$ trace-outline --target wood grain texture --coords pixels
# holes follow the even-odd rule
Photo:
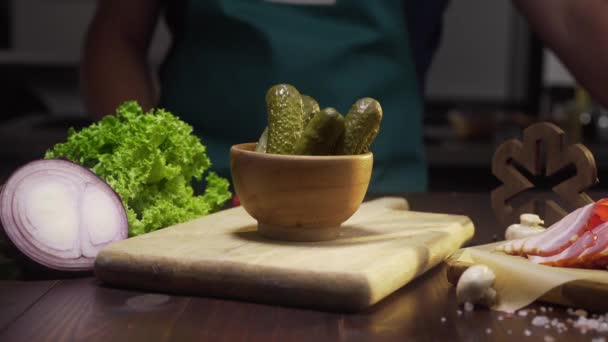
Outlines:
[[[473,225],[467,217],[396,210],[387,199],[363,204],[360,209],[344,226],[338,240],[310,243],[277,242],[259,237],[255,230],[255,221],[241,208],[234,208],[187,223],[116,243],[103,250],[97,257],[95,273],[99,279],[110,284],[161,291],[233,298],[288,305],[336,310],[359,310],[374,304],[446,258],[473,236]]]
[[[531,325],[534,313],[526,316],[512,315],[481,309],[466,313],[456,304],[455,289],[446,281],[446,268],[442,265],[427,272],[391,295],[385,300],[372,307],[357,313],[344,314],[207,298],[194,298],[173,326],[172,340],[179,341],[396,341],[511,341],[522,339],[533,341],[543,341],[545,336],[551,336],[556,341],[567,341],[590,340],[598,335],[591,332],[584,335],[574,329],[559,334],[554,330]],[[551,311],[543,314],[563,321],[572,317],[558,306]],[[546,304],[534,304],[526,309],[542,314],[540,307]],[[524,335],[525,330],[530,330],[531,336]]]
[[[447,280],[445,267],[439,266],[425,273],[372,307],[353,314],[343,314],[204,297],[191,298],[171,295],[166,303],[152,296],[149,300],[137,299],[150,293],[101,287],[92,279],[63,281],[21,316],[4,331],[0,331],[0,341],[193,341],[414,341],[543,341],[547,335],[555,341],[589,341],[593,338],[608,336],[590,331],[584,334],[572,328],[559,335],[553,328],[536,327],[531,324],[534,314],[509,316],[502,313],[479,309],[466,313],[456,304],[455,291]],[[469,215],[477,227],[475,236],[470,244],[483,244],[493,242],[496,236],[504,234],[505,226],[499,225],[491,209],[489,194],[434,193],[405,195],[414,211],[439,211],[447,213]],[[540,310],[547,304],[538,303],[525,308],[559,321],[577,317],[568,314],[565,309],[557,306],[544,313]],[[28,290],[22,284],[3,282],[3,291],[11,291],[12,296],[20,296]],[[136,304],[149,302],[153,310],[138,310],[124,304],[133,297]],[[527,330],[530,336],[523,334]]]
[[[62,280],[46,295],[4,331],[0,335],[0,341],[158,341],[167,340],[172,333],[172,325],[188,304],[189,298],[156,294],[133,292],[101,287],[92,277],[75,280]]]
[[[322,241],[335,239],[339,233],[338,227],[356,212],[364,199],[372,173],[373,157],[372,153],[356,155],[324,156],[282,155],[255,152],[256,143],[247,143],[232,146],[230,150],[231,173],[236,193],[246,211],[260,223],[258,229],[261,235],[274,239],[292,241]]]
[[[520,338],[531,341],[544,340],[544,336],[552,336],[555,341],[567,341],[590,340],[594,337],[603,336],[591,332],[584,335],[574,329],[559,334],[553,330],[532,326],[532,316],[509,316],[502,313],[479,309],[472,312],[464,312],[457,306],[454,289],[447,281],[444,266],[439,266],[427,272],[373,307],[357,313],[347,314],[318,311],[211,298],[194,298],[141,292],[101,287],[91,278],[63,281],[0,335],[0,341],[132,341],[313,341],[317,342],[332,341],[512,341]],[[564,321],[572,317],[562,308],[556,307],[546,316]],[[541,304],[534,304],[526,309],[541,313]],[[526,329],[533,335],[528,337],[523,334]]]
[[[30,282],[12,281],[4,281],[0,283],[0,332],[21,315],[55,285],[58,281],[34,281]]]

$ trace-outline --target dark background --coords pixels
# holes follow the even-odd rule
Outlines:
[[[576,100],[575,93],[583,93],[555,58],[529,30],[525,22],[514,10],[508,0],[468,0],[451,2],[444,16],[445,22],[442,42],[428,76],[425,92],[425,138],[430,179],[429,191],[489,191],[499,184],[490,172],[491,159],[496,146],[506,139],[520,136],[523,128],[534,121],[551,121],[560,125],[568,134],[570,141],[582,141],[592,150],[598,163],[600,180],[604,170],[608,168],[606,155],[602,151],[603,142],[608,141],[608,129],[597,123],[608,119],[608,114],[591,101]],[[95,6],[95,0],[0,0],[0,183],[16,166],[40,157],[49,146],[64,139],[69,126],[79,127],[89,123],[78,89],[78,64],[82,38]],[[154,40],[150,57],[152,67],[157,67],[167,49],[168,35],[162,24]]]

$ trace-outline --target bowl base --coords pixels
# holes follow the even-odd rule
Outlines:
[[[305,242],[326,241],[335,239],[339,234],[340,226],[328,227],[320,227],[298,228],[271,225],[259,222],[257,230],[260,235],[270,239],[286,241]]]

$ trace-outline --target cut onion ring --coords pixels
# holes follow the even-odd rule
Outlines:
[[[126,211],[118,194],[104,181],[87,168],[63,159],[49,159],[30,162],[14,172],[0,191],[0,222],[5,234],[16,249],[33,261],[48,268],[64,271],[85,271],[93,269],[95,256],[105,246],[112,242],[127,239],[128,227]]]

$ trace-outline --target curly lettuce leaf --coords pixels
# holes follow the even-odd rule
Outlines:
[[[211,163],[206,154],[206,149],[198,137],[192,134],[192,127],[167,111],[159,109],[144,113],[141,107],[133,100],[120,105],[115,115],[110,115],[80,131],[69,129],[67,142],[58,144],[46,153],[45,158],[66,158],[89,168],[103,179],[118,193],[127,209],[130,235],[138,235],[196,218],[218,210],[231,197],[228,181],[211,172],[206,177],[207,185],[204,195],[195,196],[191,180],[202,180],[203,173],[211,167]]]

